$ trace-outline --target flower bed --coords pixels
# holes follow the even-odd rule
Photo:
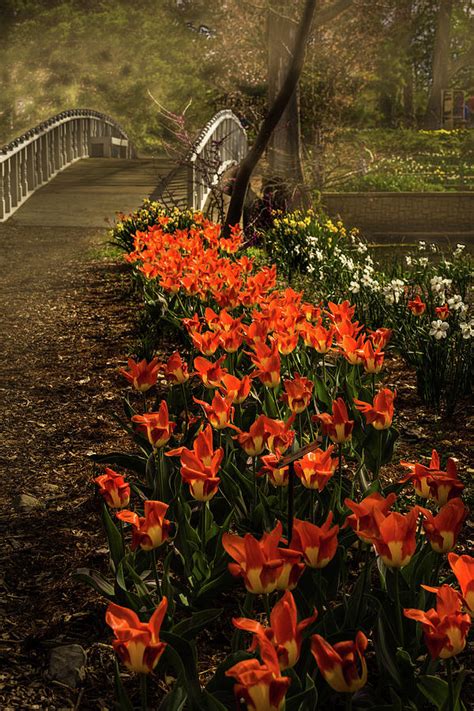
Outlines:
[[[219,227],[199,215],[157,212],[129,241],[127,226],[119,231],[147,304],[161,303],[166,320],[187,332],[187,347],[161,362],[131,359],[123,373],[132,391],[125,396],[126,425],[136,444],[136,454],[115,453],[96,458],[109,466],[95,479],[104,500],[103,518],[110,549],[110,574],[107,580],[94,571],[81,571],[79,576],[109,599],[106,618],[115,635],[113,645],[119,660],[141,679],[136,689],[116,671],[117,696],[122,708],[133,708],[127,694],[136,695],[140,686],[142,708],[220,710],[236,706],[259,711],[326,708],[331,703],[362,708],[419,708],[436,698],[437,708],[459,705],[463,672],[452,675],[452,658],[464,651],[472,612],[473,558],[452,553],[468,511],[460,496],[464,487],[452,459],[443,464],[434,450],[429,464],[402,463],[399,482],[388,484],[383,474],[396,442],[396,392],[379,384],[391,329],[368,329],[355,319],[355,308],[347,301],[314,304],[289,287],[278,288],[276,266],[257,267],[242,250],[242,235],[236,227],[230,239],[221,239]],[[229,636],[222,660],[204,687],[198,676],[199,633],[217,620]],[[147,684],[155,667],[167,673],[166,684]],[[446,667],[447,681],[435,674]],[[335,254],[330,233],[325,244]],[[411,312],[422,309],[414,298]]]

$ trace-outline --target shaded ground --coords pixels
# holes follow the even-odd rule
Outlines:
[[[68,229],[59,234],[54,229],[0,226],[0,300],[3,312],[0,321],[0,394],[1,400],[0,431],[1,509],[0,524],[2,532],[0,587],[0,652],[4,658],[0,678],[0,708],[6,709],[110,708],[110,679],[99,662],[103,659],[110,672],[110,649],[99,646],[106,638],[102,621],[103,606],[94,594],[72,581],[71,574],[79,566],[101,567],[105,553],[87,452],[106,450],[123,436],[110,414],[120,408],[117,361],[129,348],[131,307],[120,266],[91,258],[91,249],[102,239],[91,230]],[[80,643],[88,652],[89,671],[82,691],[72,691],[46,679],[45,674],[50,647],[72,642]],[[22,511],[16,499],[21,494],[32,494],[44,508]]]
[[[0,708],[5,709],[111,709],[113,705],[111,637],[103,622],[104,603],[92,592],[73,581],[71,575],[77,567],[102,568],[107,555],[99,517],[100,508],[91,482],[92,470],[87,454],[92,451],[131,450],[131,444],[112,419],[112,413],[121,410],[122,379],[116,374],[119,361],[129,351],[133,341],[133,322],[136,310],[128,292],[128,276],[117,261],[94,258],[91,251],[104,239],[89,229],[56,230],[45,228],[31,230],[10,224],[0,226],[0,300],[3,312],[0,321],[0,403],[0,490],[2,539],[0,577],[0,651],[4,660],[0,676]],[[390,364],[387,384],[398,387],[397,413],[401,434],[393,465],[386,470],[391,479],[401,476],[397,461],[430,454],[432,448],[459,458],[461,475],[467,484],[472,475],[467,454],[474,421],[463,408],[447,423],[420,406],[412,376],[397,359]],[[74,691],[46,678],[50,648],[78,642],[88,653],[85,681]],[[225,646],[221,629],[209,630],[199,651],[207,673]],[[19,507],[18,495],[32,494],[42,507],[27,512]],[[472,545],[472,527],[467,526],[463,541],[465,551]]]

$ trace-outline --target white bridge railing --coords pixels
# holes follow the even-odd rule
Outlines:
[[[238,165],[247,153],[248,145],[246,132],[237,116],[230,110],[221,110],[206,125],[197,138],[184,161],[188,168],[187,195],[188,206],[198,210],[203,210],[209,196],[225,171],[233,165]]]
[[[127,135],[117,122],[107,115],[87,109],[73,109],[58,114],[34,128],[0,149],[0,222],[7,220],[33,192],[53,178],[58,173],[79,159],[90,157],[112,157],[129,158],[133,157],[133,150]]]

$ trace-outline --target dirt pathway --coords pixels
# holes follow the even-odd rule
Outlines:
[[[91,229],[54,229],[0,225],[0,485],[2,545],[0,551],[0,653],[4,661],[0,673],[0,708],[5,709],[80,709],[111,708],[110,651],[99,642],[104,639],[103,606],[94,595],[70,578],[76,567],[102,565],[106,553],[97,516],[98,505],[90,482],[92,469],[86,453],[114,449],[122,435],[111,419],[111,413],[120,409],[117,361],[128,350],[132,337],[130,326],[132,307],[127,299],[125,275],[115,261],[93,258],[90,251],[105,240]],[[73,691],[46,677],[50,648],[77,642],[88,652],[87,675],[82,689]],[[18,500],[23,493],[34,497],[31,508]]]

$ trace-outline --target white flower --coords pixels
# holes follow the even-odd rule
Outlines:
[[[474,319],[471,319],[470,322],[462,323],[460,323],[460,327],[463,339],[468,340],[472,338],[474,338]]]
[[[426,242],[420,240],[418,244],[418,250],[420,251],[424,251],[426,248]]]
[[[408,256],[405,257],[406,264],[409,266],[413,265],[412,264],[412,260],[411,256],[406,255]]]
[[[367,253],[367,246],[363,243],[359,243],[359,244],[357,247],[357,252],[360,254],[364,254],[366,251]]]
[[[468,312],[469,311],[469,307],[466,304],[462,303],[459,308],[459,317],[461,320],[465,320]]]
[[[436,292],[440,291],[443,287],[443,281],[442,277],[438,276],[434,276],[430,281],[431,287],[434,292]]]
[[[420,266],[426,266],[428,263],[428,258],[426,257],[423,257],[419,258],[418,262]]]
[[[447,337],[447,332],[449,329],[449,324],[444,321],[440,320],[436,320],[431,322],[431,328],[429,332],[429,335],[434,337],[435,339],[439,340]]]
[[[359,293],[360,289],[360,285],[359,283],[355,281],[351,281],[349,287],[349,291],[354,294],[355,294]]]
[[[465,244],[460,243],[456,245],[456,249],[453,254],[454,257],[457,257],[461,255],[465,248]]]
[[[435,253],[437,252],[437,245],[435,243],[431,243],[430,246],[431,251]]]
[[[315,253],[316,260],[320,262],[324,260],[324,256],[322,251],[318,249],[316,249],[314,255]]]
[[[457,311],[463,308],[464,306],[464,302],[463,304],[462,297],[458,294],[457,294],[447,300],[448,305],[452,310]]]

